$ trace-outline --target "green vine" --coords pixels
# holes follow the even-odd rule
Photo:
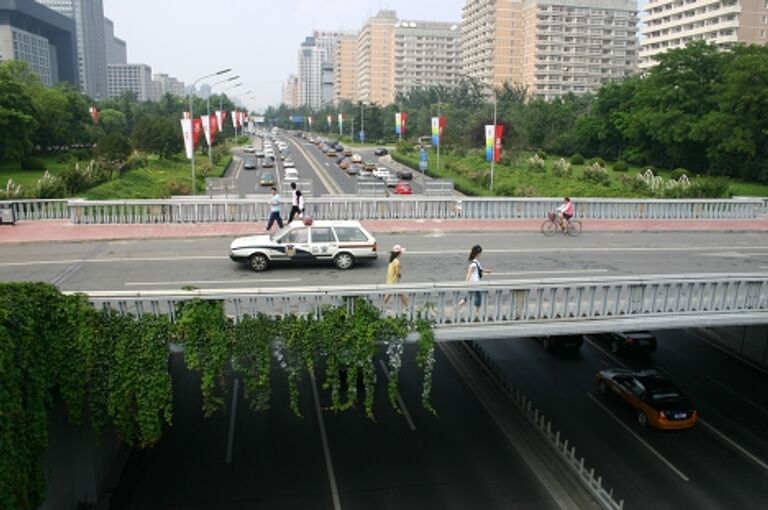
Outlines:
[[[249,400],[251,409],[258,411],[263,411],[270,408],[271,385],[270,380],[271,371],[272,343],[275,336],[275,322],[268,316],[260,314],[256,316],[246,316],[234,327],[233,338],[233,369],[242,375],[245,397]]]
[[[416,355],[416,363],[423,370],[422,399],[422,406],[436,415],[436,411],[431,404],[430,400],[432,385],[432,379],[435,360],[434,354],[435,340],[431,322],[428,320],[420,317],[415,320],[416,329],[419,334],[417,354]]]
[[[196,299],[186,303],[181,308],[176,330],[184,347],[185,359],[188,368],[201,371],[201,389],[203,397],[203,414],[207,417],[223,407],[225,391],[225,371],[230,349],[231,323],[224,314],[223,301],[205,301]]]

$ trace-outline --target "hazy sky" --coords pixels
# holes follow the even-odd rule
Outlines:
[[[358,30],[365,20],[383,8],[396,10],[400,19],[460,22],[463,0],[138,0],[103,0],[105,15],[115,22],[115,35],[127,42],[128,62],[150,64],[154,73],[166,73],[189,84],[200,77],[225,68],[232,68],[233,74],[239,74],[243,85],[226,92],[231,96],[240,96],[247,91],[253,91],[252,98],[245,103],[255,111],[279,103],[281,98],[281,84],[297,67],[297,53],[300,43],[315,30]],[[222,90],[237,82],[217,86],[213,91]]]

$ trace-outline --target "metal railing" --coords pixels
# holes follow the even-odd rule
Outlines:
[[[255,204],[254,199],[198,196],[172,199],[87,201],[83,200],[27,200],[2,202],[12,204],[18,220],[39,219],[71,219],[73,223],[125,223],[210,222],[257,221],[268,216],[268,204]],[[476,197],[456,199],[451,197],[409,196],[369,197],[335,196],[312,197],[312,215],[318,219],[449,219],[456,218],[479,219],[539,219],[558,206],[561,199],[551,198],[498,198]],[[765,205],[762,199],[717,200],[713,199],[681,200],[596,199],[575,199],[576,217],[588,219],[716,220],[731,219],[754,219],[764,212]],[[300,188],[308,196],[313,192],[308,181],[300,181]]]
[[[207,289],[163,291],[96,291],[87,293],[95,307],[110,306],[126,314],[168,314],[173,320],[177,303],[196,298],[225,301],[227,314],[238,320],[246,315],[265,314],[275,316],[294,314],[322,317],[326,307],[344,304],[351,297],[366,298],[385,313],[404,315],[412,319],[421,315],[433,321],[440,340],[465,340],[469,338],[504,338],[548,334],[585,333],[642,328],[657,329],[675,327],[768,323],[768,275],[740,275],[734,276],[703,274],[693,275],[649,276],[630,278],[624,276],[583,279],[551,279],[489,282],[477,284],[455,282],[389,286],[385,285],[268,288],[213,290]],[[383,304],[386,294],[406,295],[409,304],[403,307],[400,299],[393,299],[389,308]],[[475,292],[480,294],[480,307],[474,307]]]
[[[428,196],[452,196],[454,191],[454,185],[452,180],[428,179],[423,181],[424,187],[424,194]]]

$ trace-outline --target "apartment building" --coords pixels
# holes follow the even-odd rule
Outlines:
[[[406,92],[410,89],[437,86],[454,87],[460,78],[460,63],[461,31],[458,23],[426,21],[400,21],[395,25],[394,86],[395,94]]]
[[[185,96],[185,86],[184,82],[180,81],[176,78],[163,73],[158,73],[153,75],[152,84],[152,96],[153,100],[159,100],[166,94],[170,94],[176,96]]]
[[[395,92],[394,88],[395,62],[395,28],[398,22],[396,12],[392,10],[382,10],[366,21],[359,33],[357,39],[357,61],[356,66],[357,100],[365,103],[390,104],[394,101]]]
[[[139,101],[146,101],[154,99],[152,82],[152,72],[151,67],[145,64],[113,64],[107,66],[107,76],[108,98],[119,98],[123,92],[128,91],[135,92]]]
[[[728,49],[737,43],[756,44],[766,44],[768,40],[768,0],[648,0],[642,31],[643,39],[640,46],[639,59],[639,67],[644,70],[656,64],[656,55],[672,49],[681,48],[693,41],[702,40],[716,45],[722,49]]]
[[[638,49],[637,32],[637,0],[468,0],[463,11],[461,56],[465,72],[488,86],[490,91],[506,82],[525,87],[532,96],[550,100],[570,93],[581,94],[597,91],[604,82],[621,80],[637,70]]]
[[[37,2],[74,20],[76,27],[77,52],[79,71],[79,82],[81,91],[94,99],[103,99],[107,97],[107,79],[106,46],[104,30],[104,14],[102,0],[36,0]]]
[[[30,0],[0,0],[0,60],[19,60],[27,63],[30,70],[38,76],[43,84],[51,86],[61,81],[67,81],[77,86],[79,82],[77,59],[76,28],[73,20]]]
[[[336,105],[345,100],[354,101],[357,99],[357,75],[356,71],[357,57],[357,39],[358,35],[356,34],[346,34],[339,36],[336,48],[336,52],[334,68],[334,99],[333,103]]]
[[[291,108],[299,107],[299,95],[298,91],[299,87],[298,82],[298,77],[291,73],[283,84],[282,91],[282,103]]]

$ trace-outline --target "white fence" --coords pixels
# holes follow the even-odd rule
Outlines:
[[[98,306],[108,306],[127,314],[166,314],[174,318],[176,306],[179,302],[197,298],[225,301],[228,314],[238,320],[245,315],[265,314],[279,316],[297,314],[321,317],[326,307],[340,305],[355,297],[365,298],[386,313],[403,314],[410,318],[425,316],[435,323],[439,339],[444,341],[486,338],[504,338],[548,334],[587,333],[641,328],[702,327],[743,324],[768,324],[768,275],[740,275],[734,276],[702,274],[634,277],[608,277],[585,279],[551,279],[489,282],[472,285],[464,282],[389,286],[383,285],[320,287],[263,288],[234,290],[112,291],[88,293],[91,302]],[[402,294],[408,297],[408,306],[402,309],[400,299],[394,299],[388,309],[383,303],[385,294]],[[476,309],[473,302],[474,293],[479,293],[482,304]]]

